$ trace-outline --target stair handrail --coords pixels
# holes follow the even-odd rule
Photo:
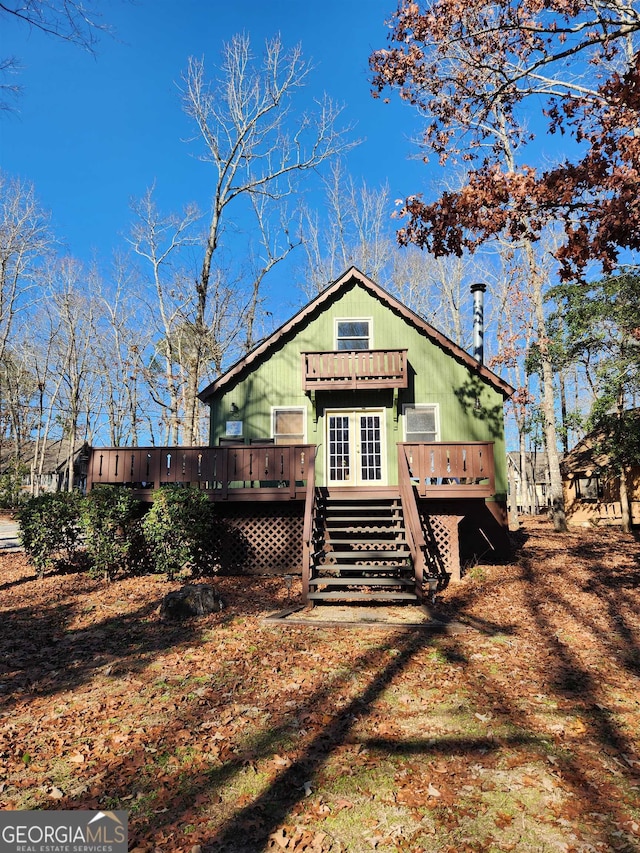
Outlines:
[[[425,564],[424,549],[426,545],[416,499],[416,491],[412,482],[409,464],[405,449],[402,445],[398,445],[398,474],[401,503],[406,526],[407,539],[414,567],[416,593],[420,601],[423,597],[423,583],[425,571]]]
[[[316,509],[315,466],[315,459],[317,452],[317,445],[314,452],[310,456],[307,471],[307,480],[305,494],[305,505],[303,531],[302,589],[303,599],[308,600],[313,544],[312,540],[314,521]]]

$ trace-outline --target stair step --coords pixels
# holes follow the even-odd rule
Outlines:
[[[318,576],[309,581],[309,585],[316,587],[321,585],[328,586],[396,586],[413,587],[415,583],[414,579],[395,577],[379,577],[353,576],[346,578]]]
[[[316,559],[323,562],[315,564],[308,597],[311,602],[344,602],[355,601],[377,603],[418,602],[418,596],[414,593],[415,581],[409,548],[407,543],[401,504],[397,497],[336,496],[327,499],[319,509],[319,520],[323,528],[319,543],[322,553],[316,553]]]
[[[367,520],[371,518],[382,518],[396,521],[401,520],[402,516],[400,510],[389,510],[375,509],[369,510],[365,507],[357,508],[348,508],[346,507],[342,509],[328,508],[326,514],[326,518],[335,518],[339,520],[350,518],[356,518],[360,520]]]
[[[413,567],[407,564],[401,565],[386,565],[376,564],[366,565],[360,564],[330,563],[323,563],[316,567],[316,571],[329,573],[333,575],[337,572],[360,572],[364,575],[376,576],[378,574],[382,575],[391,573],[397,577],[401,577],[405,575],[411,575],[413,578]]]
[[[355,524],[351,518],[347,527],[334,521],[328,521],[326,525],[326,529],[334,533],[348,533],[352,532],[371,533],[377,531],[380,533],[397,533],[400,531],[404,532],[404,528],[394,524],[379,524],[369,521],[365,521],[360,524]]]
[[[402,601],[417,601],[418,599],[414,593],[404,592],[394,592],[376,591],[369,593],[353,592],[345,591],[343,592],[313,592],[308,595],[309,600],[318,601],[353,601],[357,600],[362,601],[383,601],[387,602]]]
[[[398,551],[407,551],[407,539],[401,539],[370,539],[365,536],[352,536],[347,539],[342,538],[338,539],[330,535],[329,538],[324,540],[326,545],[333,545],[340,550],[346,545],[356,545],[360,546],[365,545],[368,551],[378,550],[393,553],[394,548],[388,548],[390,544]]]
[[[347,498],[328,498],[325,504],[327,508],[340,507],[346,507],[350,509],[400,509],[400,502],[395,500],[383,501],[374,498],[369,503],[361,498],[355,498],[351,500]]]
[[[325,557],[355,559],[359,558],[363,559],[400,560],[409,558],[410,554],[408,548],[384,549],[371,548],[364,550],[331,550],[323,552]]]

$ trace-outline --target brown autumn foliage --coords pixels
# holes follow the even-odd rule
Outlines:
[[[402,212],[408,221],[399,233],[400,241],[427,247],[436,254],[458,254],[500,233],[514,240],[536,240],[549,222],[562,222],[565,241],[557,254],[566,276],[583,271],[590,259],[599,262],[607,273],[615,266],[621,249],[640,249],[640,212],[637,189],[640,172],[640,61],[637,38],[640,27],[638,4],[587,0],[511,0],[464,2],[457,0],[401,1],[392,19],[388,48],[375,51],[370,58],[375,95],[391,87],[425,115],[424,150],[438,155],[442,163],[456,157],[469,171],[461,190],[443,192],[439,199],[429,204],[418,194],[407,199]],[[534,169],[536,154],[529,154],[536,135],[554,133],[559,162]]]
[[[472,567],[461,584],[442,593],[435,609],[442,621],[465,626],[455,633],[373,626],[362,628],[264,623],[263,617],[289,603],[282,579],[233,577],[216,580],[227,605],[222,612],[181,626],[161,622],[156,611],[163,595],[173,586],[157,576],[120,580],[107,586],[82,574],[50,575],[37,582],[21,555],[1,555],[2,620],[0,638],[0,809],[126,809],[129,814],[130,850],[328,853],[332,851],[457,851],[639,851],[640,832],[640,542],[618,530],[591,528],[557,536],[545,520],[532,518],[516,536],[518,552],[511,565]]]

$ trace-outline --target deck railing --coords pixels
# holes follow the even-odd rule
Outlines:
[[[136,492],[149,493],[165,484],[176,483],[194,485],[211,493],[213,499],[248,498],[254,500],[305,499],[309,477],[313,477],[313,465],[317,448],[310,444],[281,445],[267,444],[211,447],[177,447],[93,448],[89,459],[87,477],[87,490],[99,483],[125,485]],[[465,498],[470,497],[486,498],[495,494],[493,442],[434,442],[430,443],[399,443],[398,450],[406,462],[410,477],[419,497]]]
[[[308,598],[311,573],[314,556],[314,527],[317,509],[315,481],[315,455],[310,458],[306,487],[304,520],[303,525],[303,550],[302,573],[302,588],[303,598],[306,602]]]
[[[398,447],[398,474],[400,494],[408,544],[414,568],[415,590],[420,601],[423,597],[423,585],[425,573],[425,556],[424,551],[426,544],[421,520],[419,514],[407,456],[403,450],[402,446]]]
[[[353,389],[376,388],[408,388],[407,349],[375,349],[371,350],[308,352],[302,353],[303,390],[308,391],[346,388]]]
[[[257,500],[305,498],[308,477],[312,474],[316,449],[315,445],[301,444],[291,445],[255,444],[218,447],[174,447],[94,448],[88,464],[87,490],[100,483],[124,485],[139,493],[147,494],[163,485],[174,483],[196,486],[211,493],[214,498],[221,499],[249,493]]]
[[[445,497],[458,498],[471,497],[486,498],[495,494],[495,476],[493,442],[431,442],[427,443],[403,443],[398,445],[400,453],[405,455],[411,478],[420,497]]]

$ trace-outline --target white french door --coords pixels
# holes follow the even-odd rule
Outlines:
[[[383,431],[384,425],[384,412],[380,410],[341,411],[326,412],[327,448],[327,484],[337,486],[384,485],[386,476],[385,444]]]

